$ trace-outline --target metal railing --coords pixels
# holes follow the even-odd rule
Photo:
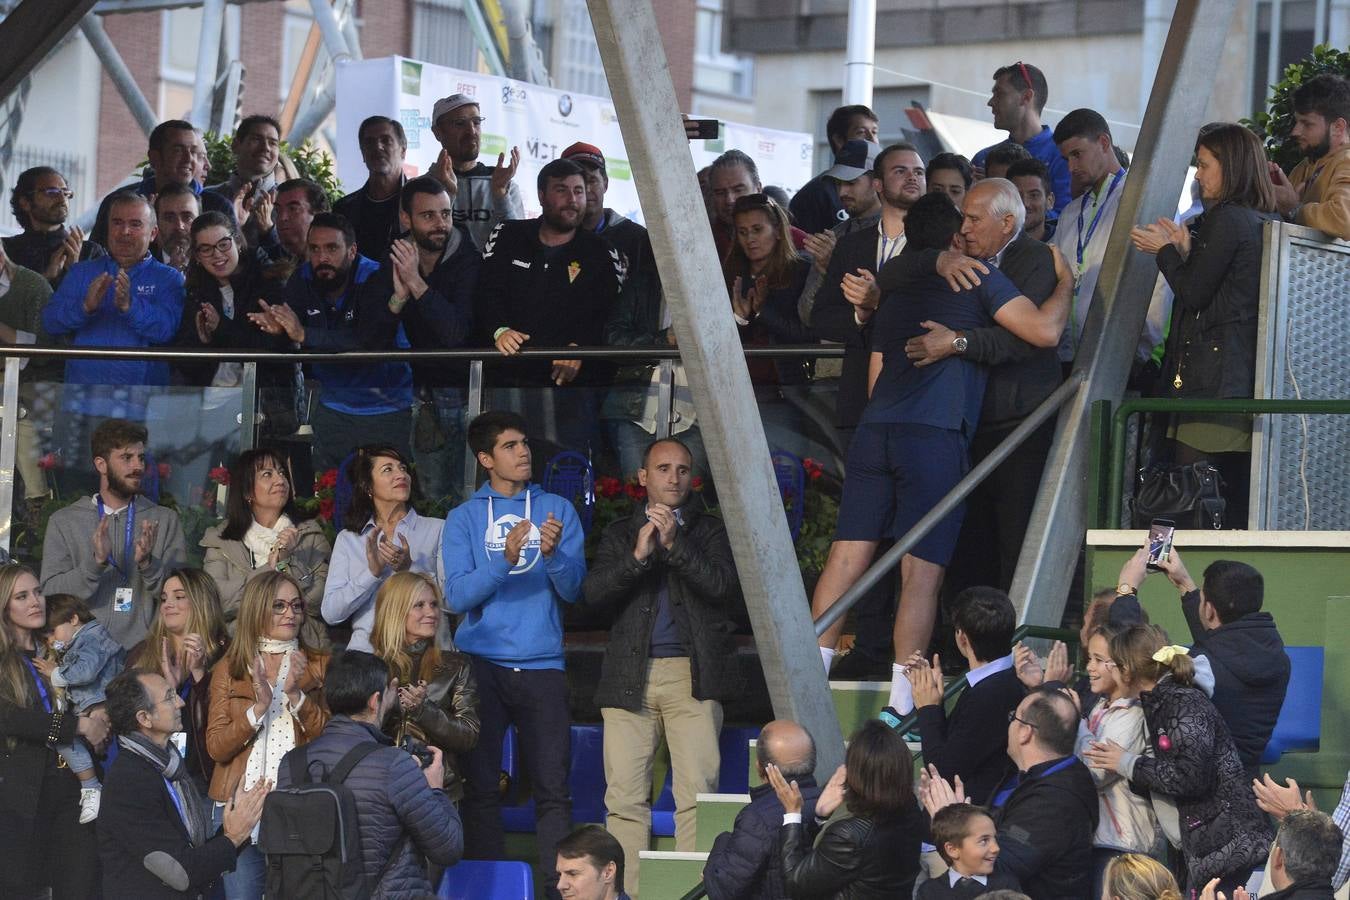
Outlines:
[[[1026,638],[1063,641],[1069,647],[1071,659],[1077,658],[1080,647],[1080,636],[1078,632],[1070,629],[1031,625],[1021,625],[1015,631],[1012,638],[1013,645]],[[944,688],[942,705],[948,708],[968,685],[967,675],[963,673]],[[903,734],[912,731],[918,720],[917,709],[902,719],[896,730]],[[681,897],[680,900],[700,900],[708,895],[701,880],[695,887]],[[914,755],[917,767],[922,757],[922,749]]]
[[[1111,417],[1110,438],[1110,459],[1107,475],[1108,481],[1107,504],[1105,512],[1107,523],[1117,522],[1123,507],[1127,430],[1128,421],[1131,416],[1141,413],[1226,414],[1278,414],[1329,415],[1350,414],[1350,399],[1338,400],[1204,399],[1158,399],[1132,399],[1121,404]]]

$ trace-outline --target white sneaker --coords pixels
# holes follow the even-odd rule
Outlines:
[[[101,788],[82,788],[80,795],[80,809],[79,824],[86,824],[96,819],[99,813],[101,800]]]

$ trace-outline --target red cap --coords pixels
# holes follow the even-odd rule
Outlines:
[[[598,167],[603,170],[605,166],[605,158],[601,150],[593,144],[578,142],[571,145],[562,152],[561,158],[568,159],[581,164],[590,164]]]

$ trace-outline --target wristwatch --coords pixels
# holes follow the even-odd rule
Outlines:
[[[1136,588],[1128,583],[1122,582],[1117,585],[1116,590],[1117,596],[1124,596],[1136,594]]]
[[[952,348],[955,353],[962,354],[966,352],[968,347],[968,339],[962,332],[957,332],[957,336],[952,340]]]

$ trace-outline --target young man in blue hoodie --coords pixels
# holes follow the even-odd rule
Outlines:
[[[480,737],[467,759],[465,796],[461,808],[466,831],[466,859],[501,859],[505,851],[499,799],[499,773],[505,728],[514,723],[534,793],[541,884],[557,885],[555,845],[570,830],[570,720],[562,641],[561,603],[578,601],[586,571],[583,551],[584,535],[572,503],[529,482],[532,460],[524,419],[512,412],[491,411],[474,418],[468,429],[468,443],[489,479],[469,500],[450,512],[441,539],[446,600],[451,612],[464,616],[455,637],[460,650],[470,655],[479,693]]]

